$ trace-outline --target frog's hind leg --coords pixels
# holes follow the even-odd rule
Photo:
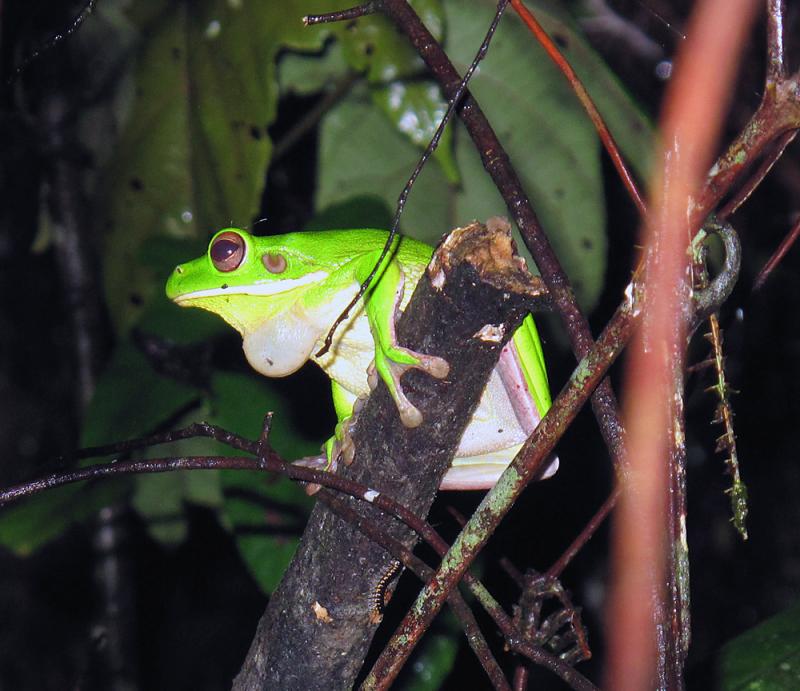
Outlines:
[[[522,446],[521,444],[516,446],[492,452],[469,457],[456,458],[441,481],[439,490],[483,490],[490,489],[497,481]],[[546,479],[555,474],[558,469],[559,463],[557,456],[552,455],[545,461],[549,464],[540,479]]]

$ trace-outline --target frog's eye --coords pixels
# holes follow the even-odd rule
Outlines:
[[[216,237],[211,246],[209,251],[209,255],[215,268],[222,272],[229,272],[238,268],[241,264],[244,258],[246,248],[244,240],[238,233],[232,232],[225,232]]]
[[[284,272],[287,267],[287,261],[284,255],[277,253],[265,253],[262,257],[262,262],[264,266],[270,273],[279,274]]]

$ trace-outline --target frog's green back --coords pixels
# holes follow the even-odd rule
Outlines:
[[[382,248],[388,235],[388,231],[379,229],[344,229],[340,230],[308,231],[270,237],[286,246],[308,254],[310,259],[317,259],[324,254],[325,262],[334,266],[341,266],[349,262],[355,257]],[[404,266],[411,266],[422,270],[429,262],[433,252],[432,247],[420,241],[404,236],[398,236],[394,243],[400,242],[395,258]]]

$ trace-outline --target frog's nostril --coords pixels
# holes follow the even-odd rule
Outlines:
[[[178,265],[175,270],[176,273],[179,274],[183,274],[184,272],[182,266]]]

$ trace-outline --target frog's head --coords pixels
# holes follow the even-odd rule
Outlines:
[[[296,370],[308,357],[319,335],[319,329],[303,313],[300,298],[306,289],[325,280],[329,272],[315,261],[303,243],[291,242],[298,233],[286,236],[256,237],[240,229],[228,228],[215,233],[205,255],[176,267],[166,285],[166,296],[181,306],[197,307],[216,313],[243,335],[245,353],[252,366],[268,376],[282,376]]]

